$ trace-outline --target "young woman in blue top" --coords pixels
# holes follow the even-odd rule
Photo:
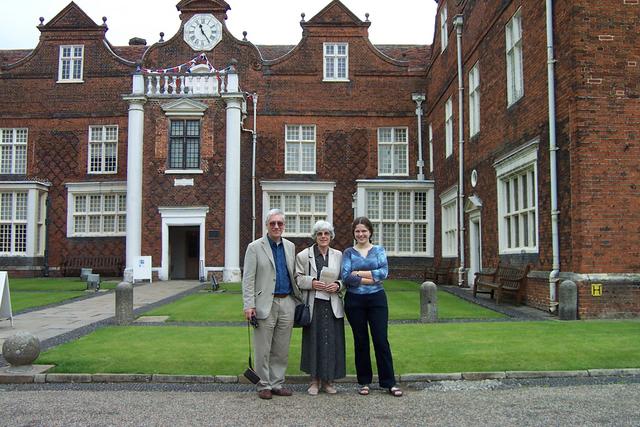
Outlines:
[[[373,226],[367,217],[357,217],[352,224],[352,232],[356,242],[354,246],[346,249],[343,254],[341,272],[341,277],[347,288],[344,306],[345,312],[353,333],[356,371],[360,395],[368,395],[373,377],[370,355],[369,330],[370,329],[374,348],[380,387],[387,389],[391,395],[398,397],[402,396],[402,390],[396,386],[392,356],[388,339],[388,305],[382,282],[388,276],[388,267],[386,253],[382,246],[372,244]]]

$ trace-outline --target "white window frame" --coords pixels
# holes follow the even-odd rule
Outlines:
[[[101,237],[126,236],[126,182],[86,182],[84,183],[67,183],[67,237]],[[106,196],[115,196],[114,203],[114,210],[104,211],[104,205]],[[76,197],[85,197],[85,209],[81,212],[76,212]],[[90,231],[90,217],[99,217],[99,231]],[[114,231],[105,231],[105,217],[113,217],[114,221]],[[100,201],[99,210],[91,211],[90,201],[92,197],[99,197]],[[84,231],[76,231],[75,223],[77,218],[84,218],[85,223]]]
[[[408,176],[409,149],[408,148],[408,127],[382,127],[377,129],[378,149],[378,172],[379,176]],[[388,138],[383,136],[388,130],[390,133]],[[384,154],[385,150],[389,150],[388,154]]]
[[[453,153],[453,127],[454,123],[453,112],[453,106],[452,99],[450,96],[445,103],[445,158],[450,157]]]
[[[309,124],[286,124],[285,129],[285,174],[316,174],[316,126]],[[306,136],[310,133],[305,133],[305,129],[312,129],[312,136]],[[292,137],[294,129],[298,136],[297,138]],[[312,157],[304,157],[310,155]]]
[[[4,243],[5,239],[8,240],[6,250],[4,244],[0,245],[0,255],[10,255],[25,256],[27,252],[28,214],[28,192],[24,191],[4,191],[0,193],[0,242]]]
[[[458,257],[458,229],[458,187],[454,186],[445,192],[440,196],[441,202],[441,239],[442,244],[441,253],[442,257]]]
[[[28,128],[0,128],[0,174],[16,174],[25,175],[27,171],[27,154],[28,132]]]
[[[468,74],[469,94],[469,134],[471,138],[480,132],[480,75],[479,62],[476,62],[469,72]]]
[[[433,182],[429,181],[369,180],[358,180],[356,198],[356,216],[367,216],[371,221],[374,227],[373,243],[384,245],[387,255],[402,257],[433,257]],[[423,218],[416,218],[416,193],[424,193],[425,212]],[[422,249],[417,247],[418,239],[416,233],[417,227],[424,227],[424,240]],[[408,204],[409,215],[402,207],[401,195],[409,193]],[[385,210],[385,199],[390,202],[393,198],[392,209]],[[402,244],[409,244],[408,250],[402,250]],[[392,237],[390,241],[387,234],[384,230],[389,230]]]
[[[272,208],[279,208],[285,213],[286,223],[284,237],[310,237],[312,227],[316,221],[322,219],[332,223],[333,221],[333,194],[336,183],[327,181],[321,182],[287,181],[261,181],[262,193],[263,219]],[[310,204],[311,210],[302,212],[300,209],[300,204],[301,196],[311,196]],[[296,212],[292,212],[286,208],[286,204],[285,197],[295,198],[296,208]],[[325,202],[325,207],[324,211],[317,209],[315,198],[317,194],[324,196]],[[307,218],[310,217],[308,227],[302,226],[303,222],[301,217]],[[276,197],[280,197],[280,203],[276,206],[272,206],[272,200]],[[263,234],[267,232],[264,222],[262,220]]]
[[[521,7],[515,13],[506,25],[505,29],[506,45],[507,106],[510,106],[520,99],[524,94],[523,59],[522,26]]]
[[[499,249],[500,254],[538,253],[539,227],[538,212],[537,158],[539,141],[536,139],[497,160],[493,165],[496,171]]]
[[[0,183],[0,193],[7,193],[12,194],[12,202],[16,199],[15,193],[26,194],[26,200],[22,200],[26,205],[26,215],[16,217],[15,204],[13,204],[10,218],[0,216],[0,224],[11,224],[12,230],[16,229],[15,225],[25,226],[24,237],[26,239],[20,251],[16,251],[15,236],[12,231],[11,242],[10,244],[11,250],[8,252],[4,251],[0,252],[0,256],[34,257],[44,255],[44,250],[46,211],[46,201],[50,184],[31,181],[24,182],[6,182]],[[2,209],[0,205],[0,213]]]
[[[428,127],[429,152],[429,168],[430,172],[433,172],[434,170],[433,147],[433,127],[431,123],[430,123]]]
[[[57,83],[83,83],[84,64],[84,45],[61,45],[59,48],[59,57],[58,78]],[[74,71],[78,65],[79,69],[79,76],[74,76]],[[77,54],[77,49],[80,49],[80,55]],[[69,55],[65,54],[67,49],[69,50]]]
[[[444,4],[440,12],[440,23],[441,45],[441,53],[448,47],[448,22],[447,24],[448,17],[448,13],[446,4]]]
[[[323,81],[332,82],[344,82],[349,81],[349,44],[344,42],[325,42],[323,45]],[[338,53],[339,48],[344,48],[344,53]],[[343,64],[343,70],[341,67]]]
[[[118,137],[119,129],[117,125],[93,125],[89,126],[88,137],[88,163],[87,168],[88,174],[113,174],[117,173],[118,157]],[[112,149],[114,160],[113,165],[108,164],[107,149]],[[94,141],[94,130],[100,130],[100,138]],[[95,154],[97,164],[92,163]],[[115,135],[110,139],[109,135]]]

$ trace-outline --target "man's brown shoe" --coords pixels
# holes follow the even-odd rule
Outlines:
[[[267,400],[272,399],[272,390],[267,389],[263,389],[258,391],[258,395],[260,399],[263,399]]]
[[[292,391],[289,389],[283,387],[283,388],[276,389],[272,389],[271,391],[273,395],[282,396],[292,396]]]

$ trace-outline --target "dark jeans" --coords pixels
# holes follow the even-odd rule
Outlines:
[[[388,340],[388,307],[386,293],[382,290],[373,294],[361,295],[347,292],[344,306],[346,315],[353,332],[354,340],[355,361],[358,383],[363,385],[372,383],[373,375],[370,356],[369,329],[372,337],[380,386],[384,388],[390,388],[396,384],[395,380],[391,350]]]

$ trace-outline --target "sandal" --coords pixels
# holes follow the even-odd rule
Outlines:
[[[370,389],[368,385],[364,385],[360,386],[360,387],[358,391],[358,395],[359,394],[364,396],[369,395]]]
[[[391,395],[395,397],[399,397],[403,396],[403,392],[402,391],[399,387],[394,386],[388,389],[388,390]]]

